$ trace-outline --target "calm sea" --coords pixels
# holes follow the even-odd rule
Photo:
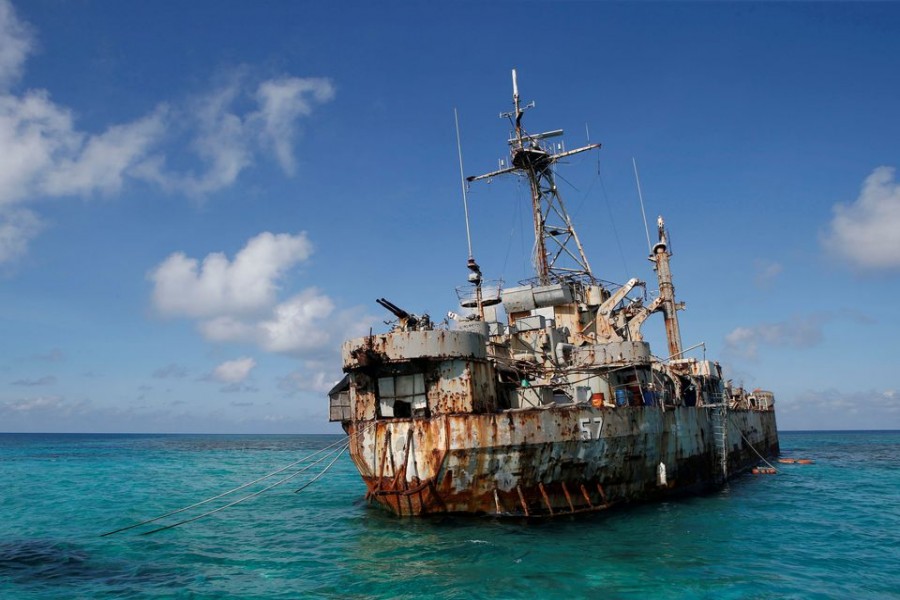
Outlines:
[[[0,598],[587,598],[900,598],[900,432],[781,433],[783,454],[814,459],[814,465],[781,465],[780,475],[744,476],[712,495],[586,516],[539,522],[507,521],[484,517],[399,520],[363,502],[364,488],[346,454],[339,457],[329,472],[299,494],[292,493],[332,459],[246,502],[174,529],[143,536],[151,525],[101,538],[100,534],[207,498],[276,470],[340,440],[338,436],[87,435],[0,434]],[[288,477],[300,465],[224,498],[153,524],[158,526],[193,516]]]

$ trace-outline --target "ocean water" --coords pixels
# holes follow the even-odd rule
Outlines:
[[[900,432],[782,433],[782,455],[815,459],[814,465],[779,465],[779,475],[748,475],[709,495],[585,516],[535,522],[498,520],[488,517],[400,520],[364,503],[364,487],[347,455],[341,455],[325,474],[298,494],[292,493],[332,460],[330,450],[315,457],[330,457],[302,474],[247,501],[185,525],[144,536],[140,533],[210,510],[283,479],[307,462],[221,499],[149,525],[105,537],[100,534],[203,500],[283,467],[341,440],[339,436],[87,435],[0,434],[0,598],[569,598],[900,598]]]

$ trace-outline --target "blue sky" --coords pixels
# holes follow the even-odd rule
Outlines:
[[[900,162],[900,5],[889,3],[503,3],[99,2],[89,0],[0,2],[0,431],[329,432],[324,393],[340,375],[339,344],[389,317],[373,300],[383,296],[411,311],[441,316],[455,307],[454,287],[465,282],[466,247],[453,118],[458,108],[467,174],[490,171],[504,154],[507,124],[496,116],[510,107],[510,68],[517,67],[522,98],[538,104],[525,118],[530,131],[566,128],[569,148],[590,139],[604,144],[599,154],[578,157],[563,169],[564,195],[596,274],[609,281],[653,280],[631,167],[637,159],[648,215],[663,214],[671,231],[676,294],[688,305],[680,320],[685,346],[705,342],[707,356],[720,360],[738,384],[775,390],[781,429],[900,428],[897,338],[900,328],[900,188],[895,170]],[[513,282],[529,276],[527,195],[515,180],[497,180],[469,191],[474,251],[487,277]],[[654,315],[643,328],[662,353],[662,319]]]

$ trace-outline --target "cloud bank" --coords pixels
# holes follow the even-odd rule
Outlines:
[[[851,203],[834,205],[833,218],[822,240],[824,247],[834,255],[861,270],[900,269],[900,187],[895,180],[895,169],[885,166],[879,166],[865,180],[858,198]]]
[[[851,391],[833,389],[805,390],[792,397],[776,399],[779,423],[782,428],[808,430],[835,429],[847,430],[851,429],[890,430],[900,428],[900,393],[893,389],[881,390],[876,389]]]
[[[300,133],[300,119],[310,117],[315,107],[333,99],[335,89],[329,79],[283,76],[266,79],[254,78],[246,69],[235,72],[226,82],[179,104],[161,102],[151,112],[126,123],[113,124],[98,133],[80,130],[75,112],[54,102],[48,89],[12,90],[24,74],[26,60],[36,45],[31,27],[19,20],[8,0],[0,0],[0,263],[11,263],[25,254],[29,243],[42,229],[42,221],[29,205],[43,199],[117,194],[130,182],[155,185],[165,192],[201,196],[229,187],[259,154],[272,156],[287,176],[295,173],[294,145]],[[175,156],[174,148],[184,148],[183,156]]]
[[[252,344],[267,352],[301,356],[314,356],[324,351],[334,352],[342,337],[364,333],[371,319],[357,310],[338,310],[334,301],[316,287],[310,287],[279,302],[278,295],[283,279],[291,269],[308,260],[314,249],[303,231],[297,235],[263,232],[252,238],[231,260],[223,253],[215,252],[200,260],[176,252],[169,256],[147,276],[153,283],[152,302],[162,316],[195,318],[198,329],[205,339],[215,342]]]

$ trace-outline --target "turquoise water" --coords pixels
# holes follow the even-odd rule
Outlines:
[[[310,479],[312,470],[247,502],[180,527],[142,537],[149,526],[101,538],[99,534],[199,501],[275,470],[341,439],[337,436],[70,435],[0,434],[0,598],[613,598],[900,598],[900,432],[781,433],[783,455],[816,459],[815,465],[780,465],[779,476],[744,476],[711,495],[594,515],[539,522],[507,521],[485,517],[399,520],[363,502],[364,488],[346,454],[329,472],[298,495],[291,492]],[[222,504],[225,499],[167,519],[171,522]],[[251,493],[277,477],[235,494]]]

